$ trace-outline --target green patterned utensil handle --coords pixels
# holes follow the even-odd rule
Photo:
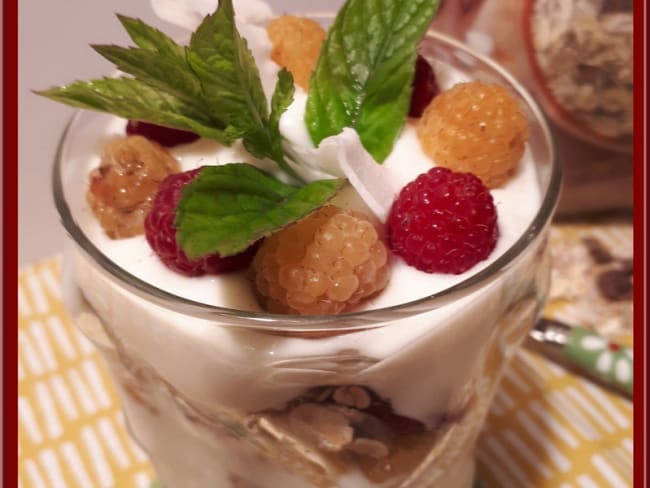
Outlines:
[[[530,332],[527,343],[528,347],[544,355],[549,359],[579,372],[631,398],[633,391],[633,354],[630,348],[608,340],[596,333],[585,328],[568,324],[558,320],[547,318],[541,318]]]
[[[571,362],[597,377],[606,383],[625,392],[628,396],[632,396],[633,388],[633,354],[630,348],[610,341],[590,330],[580,327],[572,327],[567,341],[563,350],[564,353]]]

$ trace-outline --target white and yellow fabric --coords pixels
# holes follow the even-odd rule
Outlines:
[[[479,474],[482,484],[487,487],[602,488],[624,488],[632,486],[633,425],[631,401],[596,386],[592,382],[569,373],[563,368],[533,353],[523,350],[515,358],[506,373],[494,401],[478,448]],[[596,284],[598,274],[612,264],[594,264],[584,244],[585,239],[596,239],[617,260],[631,258],[633,245],[632,225],[626,220],[557,224],[552,227],[550,237],[553,264],[551,289],[544,316],[591,329],[608,339],[631,346],[632,304],[630,300],[608,302],[600,297]],[[603,346],[602,355],[610,354]]]
[[[19,395],[18,402],[19,424],[19,487],[24,488],[110,488],[148,488],[153,478],[153,472],[146,456],[130,438],[126,431],[117,394],[111,383],[107,370],[94,347],[73,325],[67,317],[62,302],[59,280],[60,260],[56,258],[26,268],[19,273]]]
[[[145,455],[128,436],[116,393],[99,355],[68,319],[63,308],[59,281],[60,259],[54,258],[25,268],[19,274],[19,488],[108,488],[145,488],[151,485],[154,474]],[[620,396],[610,393],[530,352],[521,351],[505,375],[496,397],[478,447],[479,477],[482,488],[569,488],[632,487],[632,403]],[[575,229],[567,234],[575,239]]]
[[[506,373],[495,399],[478,447],[479,477],[483,487],[605,488],[626,488],[632,486],[632,459],[633,447],[632,424],[632,403],[617,395],[610,393],[527,351],[521,351]]]

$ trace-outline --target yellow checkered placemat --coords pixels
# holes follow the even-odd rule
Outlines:
[[[19,346],[18,369],[19,391],[18,405],[19,421],[19,486],[27,488],[61,488],[128,487],[147,488],[153,478],[153,471],[146,456],[126,431],[117,393],[112,384],[106,368],[94,346],[77,330],[68,318],[63,307],[59,281],[60,259],[55,258],[29,267],[19,273]]]
[[[19,405],[19,487],[24,488],[150,487],[154,474],[146,456],[126,432],[117,394],[99,355],[67,318],[62,302],[59,280],[60,258],[53,258],[23,269],[19,274]],[[514,359],[496,396],[477,450],[478,475],[484,488],[509,487],[564,488],[632,487],[632,404],[628,400],[604,390],[533,353],[523,350]],[[627,224],[620,227],[609,227],[607,233],[594,226],[553,227],[551,249],[563,251],[563,245],[579,246],[579,241],[596,232],[601,240],[614,240],[616,249],[623,253],[629,243],[631,257],[631,226]],[[562,296],[562,276],[554,276],[557,290],[552,290],[547,315],[580,321],[580,311],[575,298]],[[624,319],[621,324],[609,324],[606,332],[629,344],[632,337]],[[581,279],[592,280],[590,267],[569,271],[575,287]],[[580,325],[590,325],[588,316]],[[620,318],[622,308],[612,315]]]

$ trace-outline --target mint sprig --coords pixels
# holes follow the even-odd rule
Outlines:
[[[311,78],[305,118],[312,141],[317,145],[325,138],[340,133],[343,128],[350,127],[357,131],[364,146],[377,162],[382,162],[388,155],[405,122],[409,104],[418,43],[434,17],[440,0],[348,0],[339,12],[324,42],[316,68]]]
[[[183,195],[176,212],[177,239],[185,253],[191,258],[217,253],[222,256],[229,256],[244,250],[256,241],[304,217],[327,202],[340,189],[344,182],[338,179],[316,181],[300,187],[295,187],[281,182],[253,166],[242,163],[232,163],[224,165],[204,167],[194,179],[183,188]]]
[[[76,82],[36,93],[57,101],[80,108],[107,112],[123,117],[191,131],[227,145],[241,138],[246,149],[255,157],[272,159],[287,174],[299,180],[292,168],[285,162],[279,125],[281,115],[293,101],[294,87],[292,75],[284,69],[280,70],[270,106],[264,93],[258,69],[246,42],[237,31],[232,0],[221,0],[216,11],[206,17],[193,34],[188,46],[182,46],[158,30],[137,19],[117,15],[136,46],[94,45],[94,49],[128,76]],[[185,190],[177,211],[178,241],[188,256],[197,257],[216,252],[223,256],[239,253],[257,240],[305,216],[329,200],[343,184],[343,180],[324,180],[297,187],[286,184],[246,163],[234,163],[223,166],[207,167]]]
[[[124,16],[117,16],[136,46],[97,45],[92,47],[117,67],[125,76],[76,82],[36,93],[72,106],[111,113],[121,117],[187,130],[229,146],[239,138],[254,157],[272,159],[287,174],[299,180],[291,166],[286,163],[279,126],[279,119],[293,100],[294,88],[292,75],[284,69],[280,70],[270,106],[264,93],[258,69],[246,41],[237,31],[232,0],[220,0],[216,12],[207,16],[192,35],[188,46],[181,46],[163,33],[139,20]],[[380,162],[387,156],[406,118],[413,74],[417,44],[436,11],[438,0],[348,0],[337,16],[325,42],[312,81],[307,105],[306,122],[313,141],[317,144],[325,137],[339,133],[345,127],[355,128],[367,150]],[[182,249],[192,258],[214,253],[227,256],[241,252],[256,241],[304,217],[331,199],[344,183],[341,179],[322,180],[299,186],[287,184],[248,164],[232,163],[221,166],[208,166],[185,188],[176,213],[177,238]]]
[[[269,114],[269,105],[263,90],[258,70],[247,44],[236,29],[232,0],[221,0],[216,12],[206,17],[193,34],[189,46],[181,46],[163,33],[139,20],[124,16],[117,16],[137,47],[121,47],[113,45],[94,45],[94,49],[128,76],[77,82],[35,93],[75,107],[112,113],[118,116],[191,131],[228,146],[241,138],[246,149],[256,158],[268,158],[276,162],[282,170],[294,178],[299,179],[291,167],[285,162],[278,125],[279,117],[293,99],[293,84],[291,75],[285,69],[280,72],[274,96],[283,103],[275,103],[276,111]]]

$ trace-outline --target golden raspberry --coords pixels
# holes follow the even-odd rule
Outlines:
[[[375,228],[364,214],[329,205],[321,208],[307,217],[274,234],[263,242],[252,262],[252,269],[256,289],[266,310],[276,313],[308,314],[312,315],[335,314],[350,310],[362,300],[382,290],[387,284],[390,272],[387,248],[381,240]]]
[[[306,91],[309,89],[309,81],[318,59],[322,43],[326,35],[325,30],[315,21],[308,18],[284,15],[272,20],[267,27],[267,32],[273,45],[271,57],[276,63],[290,71],[293,76],[295,83]]]
[[[524,147],[528,137],[528,125],[519,103],[504,87],[477,81],[458,84],[434,98],[418,122],[417,133],[424,152],[438,164],[456,171],[474,173],[490,188],[498,187],[507,181],[515,172],[524,151]]]
[[[179,163],[160,145],[141,136],[130,136],[111,141],[104,148],[99,166],[89,174],[89,188],[86,195],[88,203],[108,236],[112,238],[124,238],[144,233],[144,221],[160,182],[167,176],[180,170]]]

